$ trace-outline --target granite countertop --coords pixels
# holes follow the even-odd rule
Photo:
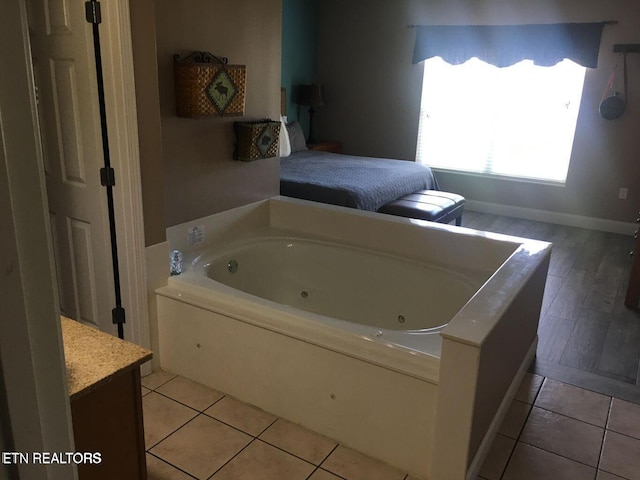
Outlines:
[[[152,352],[139,346],[87,326],[65,317],[61,317],[61,322],[66,368],[68,391],[71,400],[75,399],[105,383],[115,376],[137,367],[152,357]]]

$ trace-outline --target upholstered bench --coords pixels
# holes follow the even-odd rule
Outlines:
[[[382,206],[378,212],[404,217],[444,223],[449,223],[454,220],[456,225],[460,226],[465,202],[465,198],[460,195],[452,193],[432,190],[422,190],[401,197]]]

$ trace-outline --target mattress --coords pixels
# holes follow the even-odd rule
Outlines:
[[[423,189],[439,190],[434,174],[429,167],[410,161],[353,156],[309,150],[294,153],[288,157],[281,158],[280,167],[280,195],[371,211],[376,211],[383,205],[404,195]]]

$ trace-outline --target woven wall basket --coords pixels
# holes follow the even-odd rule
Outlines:
[[[204,117],[243,116],[245,111],[246,71],[246,67],[242,65],[227,65],[227,58],[220,59],[206,52],[195,52],[181,61],[178,55],[174,55],[174,66],[177,115],[181,117],[200,118]]]
[[[279,135],[281,122],[268,119],[249,122],[234,122],[234,128],[236,136],[236,143],[234,155],[234,159],[244,161],[251,161],[259,159],[275,157],[279,155]]]

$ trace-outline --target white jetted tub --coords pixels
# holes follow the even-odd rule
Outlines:
[[[184,252],[184,272],[157,291],[161,366],[300,424],[421,478],[465,478],[475,473],[535,349],[537,325],[550,249],[549,244],[278,197],[169,229],[170,246]],[[188,246],[188,231],[195,226],[205,229],[205,241]]]

